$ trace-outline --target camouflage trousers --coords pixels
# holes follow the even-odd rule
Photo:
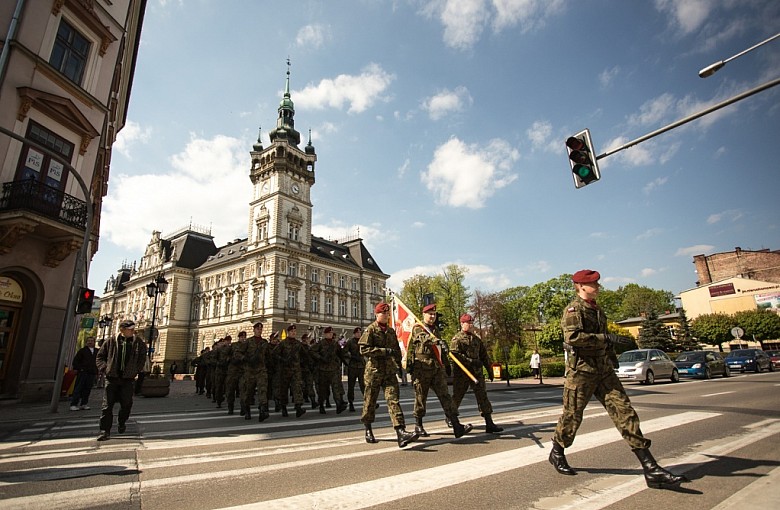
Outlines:
[[[304,398],[308,397],[309,401],[316,402],[315,384],[313,373],[312,370],[306,369],[302,369],[303,392]]]
[[[361,420],[363,424],[372,424],[375,420],[376,403],[380,389],[384,386],[384,394],[390,416],[393,423],[394,427],[405,427],[405,422],[403,412],[400,406],[399,397],[399,387],[395,372],[384,374],[380,373],[375,369],[367,368],[364,377],[366,385]]]
[[[640,429],[640,421],[621,383],[613,371],[611,364],[607,364],[604,370],[593,372],[585,372],[581,370],[569,370],[564,384],[563,401],[563,412],[558,422],[555,432],[554,441],[565,448],[570,446],[573,442],[577,431],[582,422],[584,410],[592,396],[595,396],[605,409],[624,439],[632,449],[650,448],[650,440],[645,438]]]
[[[415,363],[412,379],[415,392],[415,400],[413,413],[415,417],[420,418],[426,416],[427,398],[429,390],[433,389],[447,417],[451,417],[458,416],[458,411],[448,391],[444,368],[438,367],[432,367],[419,363]]]
[[[268,396],[267,392],[268,386],[268,372],[264,369],[252,369],[246,368],[243,373],[240,382],[240,396],[243,409],[248,409],[252,406],[256,389],[258,396],[258,408],[268,407]]]
[[[317,370],[317,383],[319,399],[319,404],[323,405],[330,391],[333,394],[335,403],[338,404],[343,402],[344,391],[342,385],[340,369],[331,370]]]
[[[454,367],[453,382],[453,393],[452,398],[455,408],[458,409],[468,389],[472,388],[477,401],[479,410],[482,415],[489,415],[493,413],[492,406],[487,396],[485,380],[480,367],[479,372],[472,372],[477,379],[476,383],[467,377],[459,367]]]
[[[217,403],[220,404],[224,401],[225,393],[225,386],[227,371],[227,367],[222,367],[218,366],[215,370],[214,383],[213,395],[215,398]]]
[[[243,372],[243,368],[235,365],[230,365],[227,370],[225,381],[226,400],[229,407],[232,408],[234,404],[237,391],[240,395],[239,382]]]
[[[282,369],[279,374],[280,384],[278,391],[278,403],[284,406],[288,404],[290,395],[292,392],[293,400],[294,405],[303,405],[302,376],[300,370],[296,370]]]
[[[364,377],[365,365],[354,367],[350,363],[347,376],[347,398],[350,403],[354,402],[355,396],[355,390],[354,392],[355,383],[357,382],[362,394],[365,394],[365,386]]]
[[[207,396],[211,397],[213,393],[215,388],[214,381],[215,367],[211,366],[206,366],[205,383],[205,387]]]

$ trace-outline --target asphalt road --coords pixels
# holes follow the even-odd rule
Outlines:
[[[90,411],[25,417],[9,412],[0,417],[0,508],[84,508],[151,509],[296,508],[368,508],[407,509],[452,507],[484,510],[494,508],[541,509],[677,509],[777,508],[780,495],[780,373],[762,373],[713,380],[626,386],[642,421],[642,429],[653,442],[652,451],[661,464],[692,479],[677,492],[647,489],[637,461],[597,401],[591,402],[577,438],[567,455],[578,476],[559,476],[547,462],[551,435],[560,412],[561,386],[494,386],[490,393],[495,421],[506,428],[502,434],[486,434],[472,395],[461,406],[461,420],[476,425],[471,434],[456,440],[444,424],[442,411],[434,396],[429,397],[426,427],[432,436],[399,450],[381,396],[375,431],[380,443],[371,445],[364,443],[358,412],[322,415],[310,410],[302,418],[274,416],[263,424],[228,415],[205,398],[190,393],[191,383],[179,382],[173,396],[151,402],[138,399],[126,433],[101,443],[96,442],[97,405]],[[401,394],[408,424],[413,425],[411,392],[407,386]]]

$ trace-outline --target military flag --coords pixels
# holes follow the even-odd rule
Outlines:
[[[405,358],[410,336],[414,325],[418,324],[426,330],[431,336],[435,336],[425,324],[417,318],[411,310],[393,293],[392,299],[391,314],[391,325],[394,329]],[[442,365],[441,352],[439,346],[434,343],[433,350],[437,358],[440,365]]]

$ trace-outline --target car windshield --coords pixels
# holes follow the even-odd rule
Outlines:
[[[727,357],[731,358],[736,357],[748,357],[753,355],[753,351],[752,350],[748,350],[742,349],[743,350],[738,350],[732,351],[729,353]]]
[[[682,352],[676,359],[676,361],[703,361],[705,356],[703,352]]]
[[[645,361],[647,358],[647,351],[628,351],[621,354],[618,358],[619,362],[636,362]]]

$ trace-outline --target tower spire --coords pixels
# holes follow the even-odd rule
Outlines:
[[[289,58],[287,58],[287,67],[285,87],[283,98],[279,106],[277,124],[276,128],[268,133],[272,143],[278,140],[285,139],[297,146],[301,140],[300,133],[295,130],[294,125],[294,104],[291,98],[290,87],[290,71],[291,63]]]

